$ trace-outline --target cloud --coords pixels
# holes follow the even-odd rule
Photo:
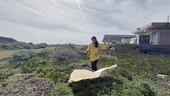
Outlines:
[[[170,5],[169,7],[170,1],[168,0],[0,0],[0,35],[5,36],[10,36],[14,38],[18,38],[20,41],[24,41],[28,42],[30,41],[38,43],[38,42],[59,43],[67,43],[71,42],[85,44],[89,43],[90,36],[96,35],[99,39],[101,41],[104,34],[131,34],[136,28],[155,21],[166,21],[166,17],[170,14]]]

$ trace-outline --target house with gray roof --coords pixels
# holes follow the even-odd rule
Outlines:
[[[168,22],[155,22],[151,23],[142,27],[138,28],[137,29],[134,33],[137,37],[137,44],[142,45],[170,45],[170,23]]]

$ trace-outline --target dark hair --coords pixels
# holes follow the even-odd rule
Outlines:
[[[91,40],[95,39],[96,43],[95,41],[95,46],[96,48],[100,45],[99,44],[96,37],[94,35],[91,39]]]

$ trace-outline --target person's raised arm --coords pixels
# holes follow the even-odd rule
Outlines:
[[[107,49],[107,45],[104,44],[100,44],[99,47],[102,51],[103,50]]]
[[[99,46],[101,50],[110,49],[114,48],[112,47],[114,46],[110,46],[105,44],[100,44],[100,46]]]

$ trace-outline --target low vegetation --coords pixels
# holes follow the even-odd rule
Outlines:
[[[10,43],[0,43],[0,50],[11,50],[24,49],[33,49],[46,48],[48,45],[45,43],[35,44],[31,43],[19,42],[14,42]]]
[[[86,47],[77,46],[69,45],[59,45],[54,48],[45,49],[37,53],[33,51],[21,51],[16,53],[12,56],[7,58],[1,59],[0,66],[0,95],[8,95],[12,92],[17,93],[21,96],[21,92],[31,92],[32,88],[39,85],[35,85],[35,82],[39,82],[39,84],[44,88],[40,90],[35,88],[35,92],[29,94],[33,95],[38,94],[37,92],[38,90],[40,93],[45,92],[44,94],[50,95],[65,96],[170,96],[170,85],[169,87],[170,79],[169,80],[170,72],[170,56],[158,55],[151,55],[143,54],[139,53],[137,49],[132,46],[128,45],[123,45],[115,46],[115,53],[111,51],[111,56],[107,64],[107,56],[102,57],[98,64],[99,68],[113,65],[114,64],[118,64],[117,68],[111,72],[109,72],[107,77],[100,78],[89,80],[82,80],[82,81],[69,84],[67,82],[69,78],[71,72],[75,69],[86,69],[90,70],[90,64],[87,60],[84,54]],[[167,75],[166,81],[162,83],[162,81],[158,78],[157,74]],[[30,91],[23,85],[19,86],[20,82],[27,82],[26,85],[29,86]],[[14,88],[15,85],[15,90],[20,87],[24,90],[18,91],[11,91],[10,88]],[[11,78],[15,79],[11,86]],[[5,94],[4,90],[7,90]],[[26,93],[25,96],[29,96]]]

